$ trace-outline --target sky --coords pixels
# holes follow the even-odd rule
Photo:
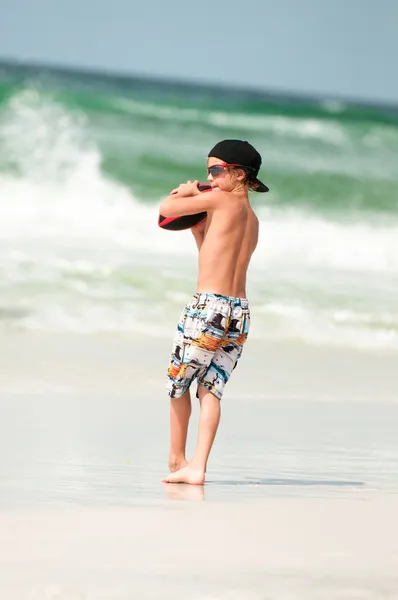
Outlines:
[[[278,92],[288,92],[347,98],[356,100],[398,102],[398,0],[226,0],[217,2],[213,0],[83,0],[0,0],[0,58],[98,69],[135,75],[145,75],[246,86]]]

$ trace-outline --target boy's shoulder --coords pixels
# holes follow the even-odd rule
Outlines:
[[[222,190],[216,191],[218,201],[221,206],[227,204],[231,207],[231,203],[238,205],[244,204],[248,203],[250,206],[249,198],[247,194],[232,192]]]

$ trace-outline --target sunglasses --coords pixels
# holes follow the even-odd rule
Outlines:
[[[207,172],[213,176],[211,177],[215,177],[221,175],[226,168],[231,167],[240,167],[244,169],[249,169],[251,168],[244,165],[238,164],[217,164],[209,167],[207,167]]]

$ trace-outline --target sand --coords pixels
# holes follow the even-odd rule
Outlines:
[[[311,599],[392,599],[398,597],[398,523],[396,517],[397,497],[367,494],[347,499],[272,499],[249,503],[212,503],[188,501],[181,490],[179,502],[155,508],[105,509],[53,509],[0,513],[1,542],[0,547],[0,596],[9,600],[31,598],[83,599],[106,598],[115,600],[131,598],[264,599],[306,598]]]
[[[398,599],[398,468],[396,356],[281,344],[275,346],[252,342],[223,400],[221,425],[209,466],[208,480],[204,487],[166,486],[159,482],[167,469],[168,407],[164,391],[164,367],[170,340],[158,340],[155,346],[136,336],[91,336],[8,333],[0,335],[0,600],[100,600],[155,599],[224,600]],[[195,438],[198,411],[195,404],[189,446],[191,453]]]

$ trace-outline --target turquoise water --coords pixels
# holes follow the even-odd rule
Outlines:
[[[252,335],[330,345],[363,347],[371,350],[398,349],[398,108],[348,105],[341,101],[282,98],[251,91],[219,89],[157,81],[7,65],[0,66],[0,323],[7,328],[67,331],[150,331],[153,336],[167,335],[166,323],[176,319],[183,302],[194,292],[196,277],[196,250],[189,233],[162,232],[157,226],[157,207],[162,196],[182,180],[197,178],[204,181],[207,151],[221,138],[236,137],[250,140],[263,154],[262,178],[272,190],[266,197],[253,195],[252,200],[261,222],[260,242],[249,275],[248,292],[254,317]]]

